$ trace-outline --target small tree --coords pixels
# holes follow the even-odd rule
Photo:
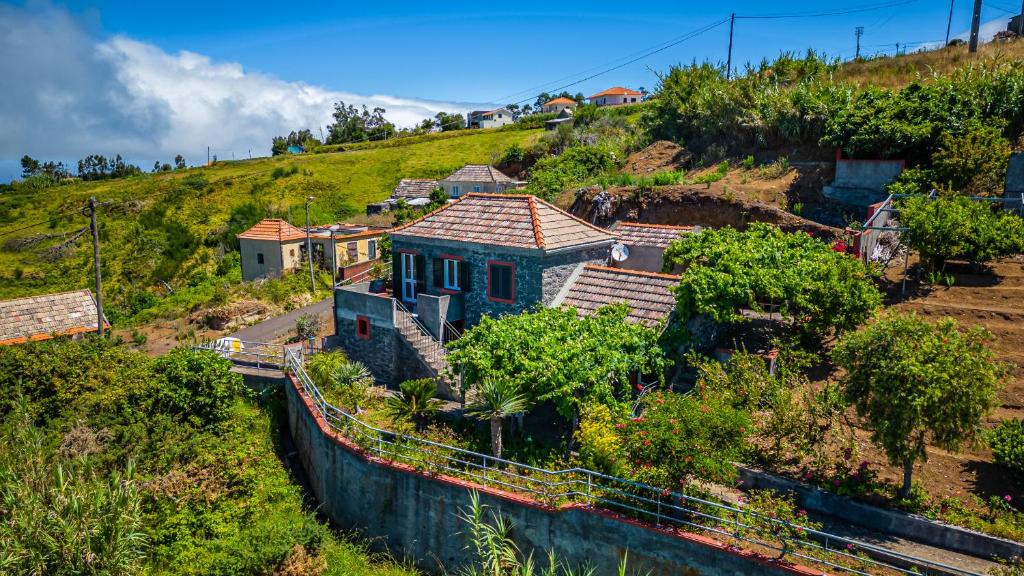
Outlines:
[[[993,361],[993,352],[985,345],[991,334],[979,327],[960,332],[956,322],[948,317],[932,325],[912,313],[893,313],[842,339],[833,352],[834,360],[847,371],[842,381],[845,397],[872,429],[872,440],[884,450],[891,464],[903,466],[902,498],[910,495],[912,472],[915,461],[927,459],[926,445],[930,443],[945,450],[956,451],[964,442],[974,439],[980,430],[983,417],[994,405],[1004,372],[1003,367]]]
[[[436,391],[436,384],[433,379],[426,378],[422,379],[408,380],[401,383],[399,393],[387,399],[386,403],[387,411],[395,419],[408,419],[413,422],[418,430],[422,430],[426,425],[428,418],[439,410],[440,401],[435,399]]]
[[[231,362],[210,351],[197,351],[181,346],[155,361],[154,372],[162,379],[158,395],[160,404],[165,411],[192,422],[199,427],[215,427],[230,418],[230,408],[236,394],[244,390],[241,376],[231,371]]]
[[[306,341],[315,339],[323,327],[324,323],[318,314],[308,313],[300,315],[296,322],[296,338],[300,341]]]
[[[369,389],[373,384],[374,380],[370,372],[365,365],[360,362],[348,362],[341,365],[333,374],[333,383],[337,390],[343,404],[356,414],[360,411],[360,404],[365,401]]]
[[[977,202],[962,196],[950,196],[933,199],[923,196],[904,199],[899,206],[899,220],[907,229],[902,235],[902,239],[919,253],[929,271],[943,271],[947,261],[953,259],[963,259],[977,265],[984,264],[1000,257],[1012,255],[1024,251],[1024,219],[985,202]]]
[[[997,194],[1002,192],[1011,150],[1010,142],[1004,138],[998,128],[991,126],[973,126],[960,134],[955,135],[947,132],[942,136],[940,149],[932,157],[932,166],[939,183],[971,194],[984,196]]]
[[[488,379],[479,385],[476,391],[476,398],[467,410],[467,414],[475,417],[480,420],[486,420],[490,422],[491,444],[491,452],[496,458],[501,458],[503,449],[502,438],[502,427],[504,418],[511,415],[525,411],[528,405],[527,397],[522,394],[517,384],[511,380],[497,379]]]

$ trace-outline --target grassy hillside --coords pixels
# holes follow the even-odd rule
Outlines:
[[[220,163],[215,166],[96,182],[77,182],[41,189],[21,184],[0,193],[0,299],[91,286],[91,255],[87,235],[79,238],[74,247],[55,259],[50,249],[89,222],[80,212],[90,196],[111,204],[103,208],[100,219],[105,287],[114,315],[126,318],[153,307],[173,288],[178,304],[160,313],[179,313],[197,305],[228,299],[238,282],[238,264],[229,255],[235,246],[234,235],[262,217],[278,216],[302,223],[304,198],[315,196],[310,218],[314,224],[343,220],[362,213],[366,204],[386,198],[401,177],[442,177],[467,163],[489,163],[514,143],[525,147],[537,139],[542,130],[498,130],[396,146],[393,142],[349,152],[267,158]],[[49,223],[22,230],[25,226],[52,219]],[[211,286],[210,278],[222,278]]]
[[[982,44],[976,54],[970,54],[966,45],[945,47],[941,49],[904,54],[897,56],[885,56],[845,63],[839,66],[833,75],[834,80],[861,85],[871,85],[891,88],[902,87],[921,77],[926,77],[936,74],[948,74],[966,65],[981,63],[1008,62],[1024,60],[1024,41],[1005,42]]]

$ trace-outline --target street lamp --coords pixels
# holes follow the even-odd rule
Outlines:
[[[305,218],[306,234],[307,254],[311,285],[311,292],[315,295],[315,279],[313,269],[313,255],[311,245],[310,231],[309,214],[309,207],[311,202],[316,199],[312,196],[306,198],[305,207]]]

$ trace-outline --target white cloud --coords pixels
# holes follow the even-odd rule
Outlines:
[[[91,153],[124,154],[139,164],[157,158],[166,160],[181,152],[192,162],[198,162],[208,145],[226,159],[232,153],[242,158],[251,148],[253,155],[268,155],[271,137],[306,127],[317,133],[317,126],[327,126],[334,101],[387,108],[387,118],[400,126],[410,126],[441,111],[467,111],[472,105],[379,95],[367,96],[326,89],[301,82],[287,82],[269,75],[245,70],[239,63],[212,61],[209,57],[189,51],[169,54],[156,46],[120,35],[99,42],[68,11],[48,6],[25,8],[0,5],[0,77],[5,79],[4,95],[0,102],[0,159],[8,162],[25,153],[41,158],[75,159]]]

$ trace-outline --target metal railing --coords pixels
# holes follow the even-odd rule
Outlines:
[[[402,304],[398,298],[394,298],[395,312],[395,325],[399,332],[416,350],[424,360],[433,367],[439,364],[446,364],[446,351],[442,343],[437,339],[423,326],[412,312]]]
[[[485,487],[523,494],[550,505],[573,503],[600,508],[664,526],[670,526],[715,534],[727,541],[744,542],[756,550],[777,553],[779,559],[798,559],[850,573],[864,575],[883,573],[915,575],[937,573],[964,576],[982,576],[969,570],[905,554],[876,545],[840,536],[765,515],[752,510],[579,468],[552,471],[373,427],[329,403],[306,373],[301,355],[290,350],[285,353],[287,366],[314,407],[330,428],[354,443],[370,455],[384,460],[405,464],[429,473],[446,474],[471,480]]]
[[[238,365],[254,367],[258,369],[280,370],[286,366],[286,351],[293,350],[301,359],[317,352],[318,348],[307,342],[299,344],[286,345],[230,339],[220,339],[218,340],[207,340],[195,345],[194,349],[212,351]],[[236,347],[232,344],[240,344]]]

